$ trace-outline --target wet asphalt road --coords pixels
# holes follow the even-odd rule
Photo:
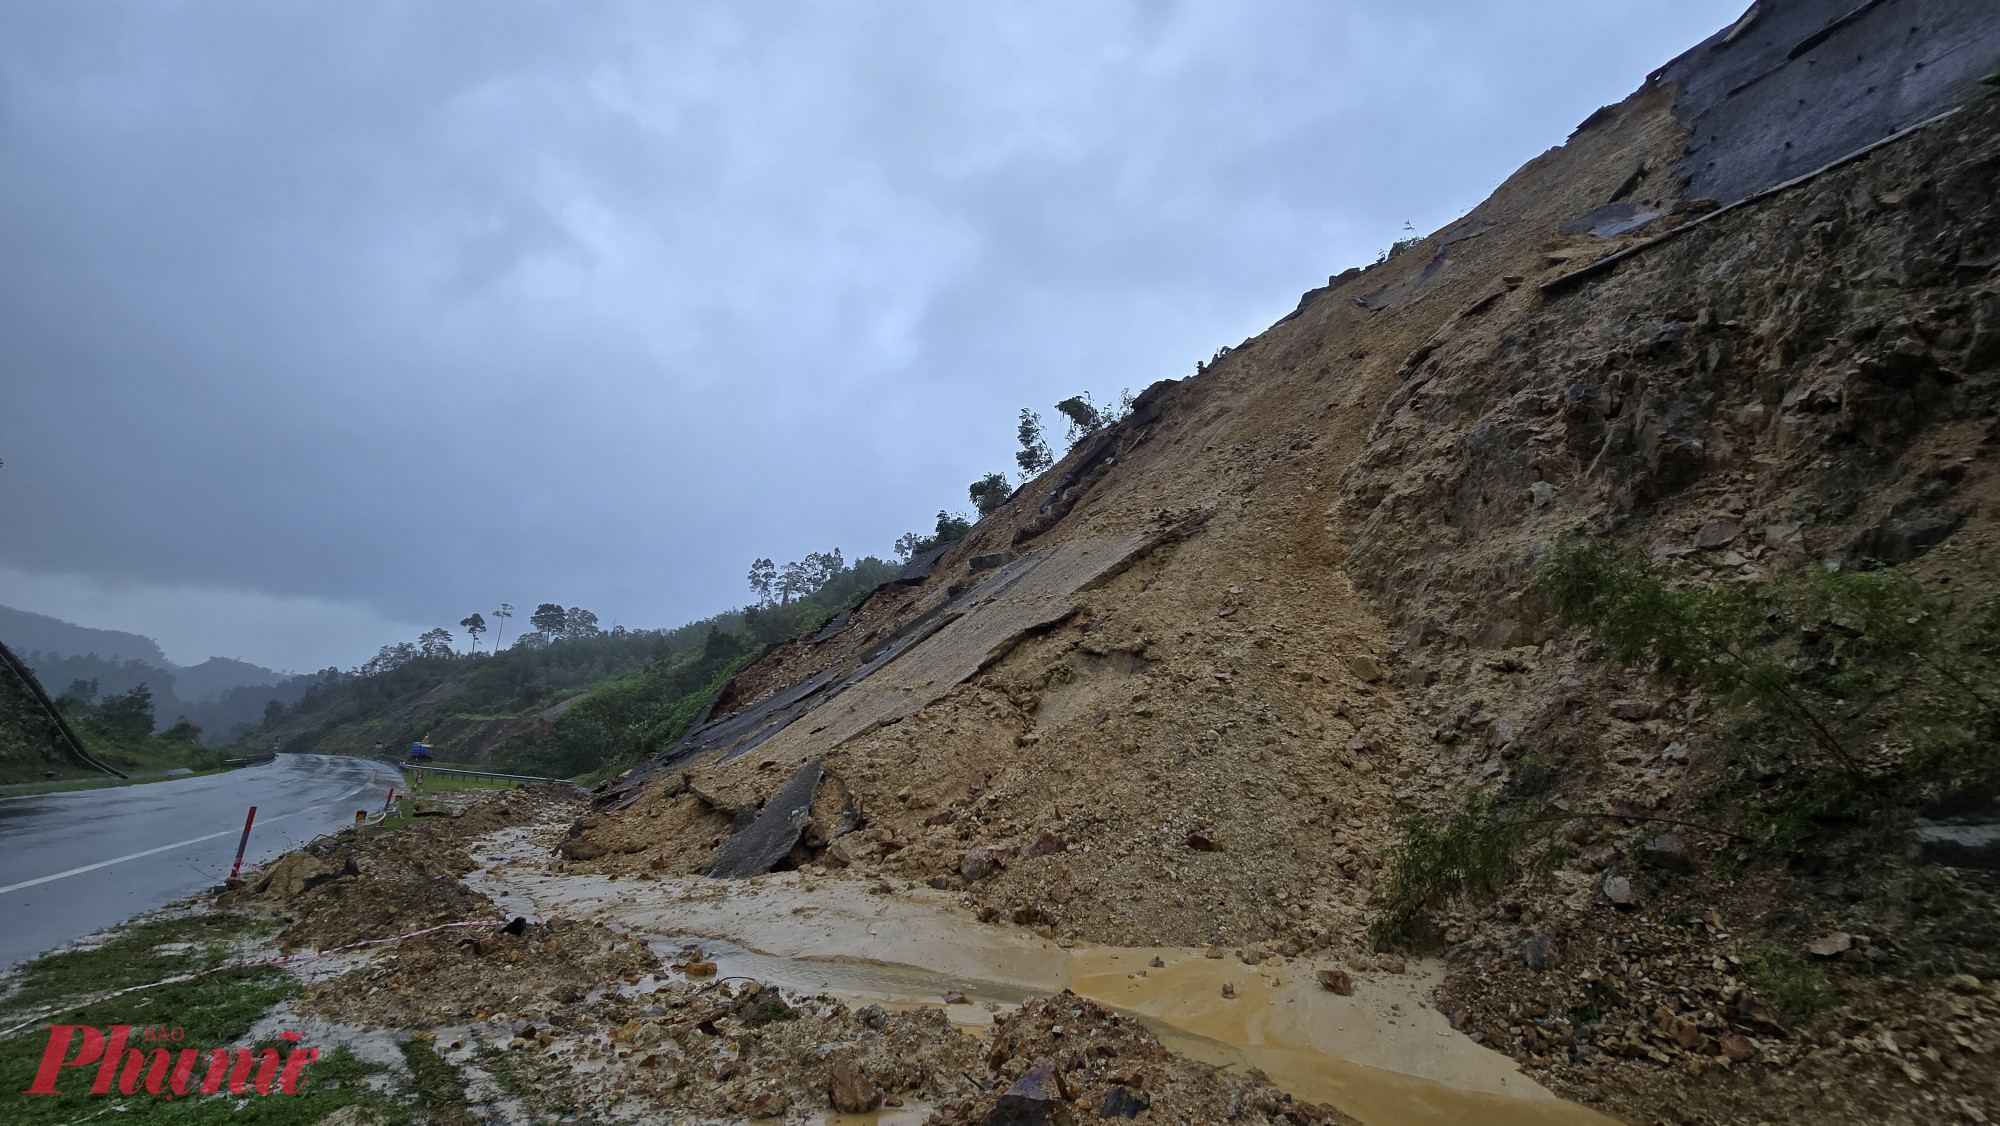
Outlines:
[[[390,786],[401,787],[400,774],[391,766],[363,759],[314,755],[281,755],[275,762],[208,776],[94,790],[0,799],[0,969],[153,908],[221,883],[229,871],[249,806],[259,807],[245,861],[267,861],[319,835],[352,823],[357,809],[380,810]]]

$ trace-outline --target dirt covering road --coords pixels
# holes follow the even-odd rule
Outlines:
[[[832,996],[719,975],[695,943],[659,956],[642,940],[597,923],[552,917],[508,929],[451,930],[373,949],[319,972],[299,1005],[305,1014],[349,1027],[386,1029],[431,1043],[444,1059],[490,1076],[499,1097],[479,1111],[524,1120],[575,1115],[654,1121],[816,1120],[829,1111],[922,1106],[929,1122],[985,1122],[1009,1091],[1048,1114],[1148,1108],[1155,1121],[1214,1122],[1253,1116],[1292,1123],[1350,1121],[1328,1106],[1303,1103],[1256,1079],[1227,1074],[1169,1051],[1137,1020],[1065,991],[989,1014],[983,1039],[948,1021],[942,996],[930,1007],[851,1006]],[[390,834],[363,839],[347,832],[275,866],[262,889],[243,892],[231,909],[273,913],[287,924],[278,939],[285,948],[323,948],[443,922],[500,915],[499,908],[460,879],[475,870],[475,851],[534,833],[537,868],[563,865],[550,856],[581,803],[557,791],[518,792]],[[1047,1062],[1046,1098],[1020,1093],[1037,1064]]]

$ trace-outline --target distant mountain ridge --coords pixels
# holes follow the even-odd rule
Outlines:
[[[35,649],[75,657],[92,653],[111,660],[136,660],[162,668],[172,667],[159,645],[150,638],[130,632],[83,627],[57,618],[0,605],[0,639],[22,656]]]
[[[300,697],[311,680],[236,659],[214,657],[193,666],[176,666],[153,639],[131,632],[85,627],[45,615],[0,605],[0,638],[33,670],[51,696],[61,694],[79,680],[96,686],[92,698],[124,693],[144,683],[154,695],[156,720],[163,726],[184,715],[203,727],[207,743],[227,742],[239,725],[258,723],[271,700],[288,705]]]

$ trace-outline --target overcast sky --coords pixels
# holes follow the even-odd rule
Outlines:
[[[675,625],[743,602],[748,561],[830,548],[887,556],[894,537],[967,505],[966,482],[1012,465],[1014,415],[1084,390],[1112,400],[1261,330],[1332,273],[1370,260],[1408,224],[1427,234],[1473,206],[1515,168],[1738,13],[1745,0],[1197,3],[433,3],[11,0],[0,15],[0,604],[148,634],[183,664],[218,653],[294,670],[358,663],[380,645],[506,602],[563,601],[632,627]]]

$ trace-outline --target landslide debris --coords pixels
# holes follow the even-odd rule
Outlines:
[[[595,924],[557,918],[442,931],[341,956],[339,972],[313,979],[297,1002],[300,1013],[364,1029],[388,1029],[407,1044],[424,1044],[459,1075],[487,1077],[532,1116],[699,1117],[705,1120],[813,1120],[831,1110],[863,1111],[904,1106],[926,1108],[929,1122],[1056,1121],[1150,1113],[1172,1121],[1348,1122],[1330,1106],[1299,1103],[1265,1083],[1223,1073],[1170,1052],[1136,1021],[1066,991],[997,1013],[984,1039],[950,1025],[940,1007],[896,1012],[739,979],[720,980],[698,945],[658,955],[642,941]],[[349,830],[273,865],[267,887],[236,899],[239,909],[279,913],[291,922],[280,937],[287,949],[312,948],[406,933],[442,922],[498,919],[498,908],[458,879],[473,868],[469,852],[511,832],[563,822],[583,804],[560,790],[518,791],[393,832],[364,836]],[[338,872],[330,879],[287,882],[284,873]]]
[[[1996,886],[1969,848],[1933,864],[1909,847],[1907,810],[1770,827],[1801,787],[1724,700],[1672,687],[1561,623],[1537,578],[1559,541],[1627,544],[1686,584],[1728,589],[1814,569],[1889,566],[1972,607],[1996,592],[2000,382],[2000,105],[1991,93],[1955,95],[2000,35],[1989,5],[1793,2],[1754,9],[1519,171],[1465,218],[1368,268],[1334,276],[1283,320],[1183,379],[1149,387],[1130,416],[1066,457],[907,582],[884,586],[842,620],[766,653],[723,690],[706,723],[604,792],[557,846],[556,870],[634,879],[703,873],[803,769],[821,773],[800,825],[779,865],[948,889],[975,918],[1071,942],[1231,947],[1374,965],[1380,889],[1406,821],[1481,807],[1547,822],[1554,849],[1498,890],[1429,904],[1393,942],[1450,967],[1437,998],[1461,1032],[1513,1057],[1531,1077],[1637,1120],[1911,1122],[1992,1120]],[[805,1058],[757,1052],[811,1026],[854,1045],[868,1020],[813,1003],[811,1020],[767,1024],[710,1065],[723,1113],[762,1113],[812,1087],[776,1077]],[[570,959],[635,959],[596,1001],[521,993],[540,1007],[602,1005],[637,1037],[725,990],[649,970],[610,937],[579,931]],[[928,1071],[900,1088],[971,1118],[1095,1071],[1061,1066],[1053,1016],[1023,1068],[1046,1055],[1058,1065],[1011,1096],[974,1066],[977,1096]],[[1922,60],[1939,77],[1888,122],[1866,84],[1838,99],[1815,94],[1815,74],[1850,73]],[[1774,117],[1866,149],[1801,169],[1757,123]],[[894,1095],[867,1062],[822,1060],[825,1089],[853,1105]],[[666,1001],[627,1000],[633,972],[665,981]],[[660,1071],[701,1074],[677,1038]],[[423,899],[411,903],[436,918],[477,905]],[[1100,1108],[1153,1089],[1108,1082]],[[956,1061],[949,1039],[902,1057]],[[1969,800],[1948,829],[1984,832]],[[441,978],[442,944],[410,951]],[[563,942],[559,925],[516,940]],[[298,894],[339,896],[337,879]]]
[[[1893,567],[1971,607],[1995,593],[2000,342],[2000,106],[1989,92],[1929,103],[1916,130],[1811,92],[1815,65],[1864,41],[1901,67],[1924,42],[1955,45],[1958,90],[2000,32],[1976,5],[1760,5],[1520,171],[1464,219],[1369,269],[1334,276],[1282,321],[1186,378],[1147,389],[1144,409],[1070,455],[940,556],[921,584],[884,587],[837,626],[773,650],[723,692],[711,724],[607,792],[577,833],[573,872],[694,874],[809,761],[839,784],[780,867],[819,866],[950,889],[977,918],[1076,942],[1241,946],[1364,957],[1376,943],[1377,890],[1406,818],[1446,816],[1478,794],[1519,815],[1556,810],[1555,870],[1427,912],[1405,942],[1451,962],[1441,995],[1465,1033],[1515,1057],[1531,1076],[1640,1120],[1676,1114],[1697,1083],[1729,1094],[1700,1104],[1708,1120],[1981,1121],[2000,1114],[1982,1060],[1994,946],[1994,877],[1974,865],[1910,864],[1894,824],[1884,841],[1828,819],[1784,845],[1757,827],[1796,788],[1722,700],[1671,688],[1563,625],[1536,579],[1563,537],[1632,546],[1683,583],[1728,587],[1824,568]],[[1077,544],[1131,539],[1143,546],[1035,625],[999,637],[971,670],[941,654],[1012,596],[1005,584]],[[1756,129],[1750,101],[1853,147],[1804,169]],[[1868,939],[1823,959],[1809,945],[1835,931]],[[854,731],[841,709],[866,703],[883,721]],[[1883,38],[1906,17],[1933,38]],[[1689,179],[1730,186],[1721,200],[1691,193]]]

